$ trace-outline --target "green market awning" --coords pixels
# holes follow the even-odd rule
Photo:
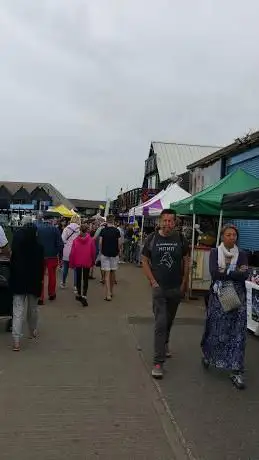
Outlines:
[[[170,207],[175,210],[178,215],[191,215],[195,214],[202,215],[219,215],[222,207],[222,203],[223,195],[250,190],[259,187],[259,179],[241,169],[238,169],[211,186],[208,187],[202,191],[188,198],[175,203],[171,203]],[[224,211],[224,216],[229,217],[236,217],[235,209],[232,210]]]

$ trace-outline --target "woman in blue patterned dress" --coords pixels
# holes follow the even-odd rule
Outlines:
[[[227,225],[222,230],[222,244],[216,249],[212,249],[210,256],[210,271],[212,279],[212,286],[208,302],[205,329],[201,344],[203,355],[202,362],[205,368],[209,368],[210,365],[231,371],[230,378],[237,389],[244,389],[245,385],[243,377],[246,340],[247,315],[246,308],[246,294],[245,281],[248,276],[248,265],[247,256],[245,252],[239,250],[236,244],[238,237],[238,230],[232,225]],[[241,305],[236,309],[226,312],[223,307],[219,299],[219,290],[226,285],[226,281],[232,281],[236,292],[240,300]]]

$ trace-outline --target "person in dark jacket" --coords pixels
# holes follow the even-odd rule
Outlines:
[[[10,270],[10,287],[13,294],[13,323],[12,327],[13,345],[13,351],[20,351],[20,342],[22,335],[22,329],[26,297],[27,299],[27,321],[31,337],[37,337],[38,317],[38,299],[41,294],[44,269],[44,250],[38,241],[37,236],[37,230],[35,225],[31,224],[26,224],[14,234],[11,251]]]
[[[47,269],[48,273],[48,290],[49,300],[54,301],[56,298],[56,291],[58,260],[59,255],[63,247],[63,244],[60,232],[57,227],[48,222],[44,222],[41,217],[36,223],[38,234],[38,238],[40,243],[44,249],[45,267],[44,274]],[[43,277],[42,292],[39,302],[40,306],[44,304],[44,275]]]

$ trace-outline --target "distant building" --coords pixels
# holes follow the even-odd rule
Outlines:
[[[179,180],[181,187],[188,191],[190,190],[190,173],[187,169],[187,166],[192,162],[197,161],[209,154],[213,153],[219,149],[219,147],[171,143],[159,142],[151,142],[148,158],[145,162],[145,169],[143,183],[143,189],[158,189],[160,190],[173,181]]]
[[[114,215],[118,217],[125,217],[130,209],[140,204],[141,203],[145,202],[154,196],[158,193],[157,189],[136,188],[123,192],[122,188],[121,191],[117,198],[111,204],[111,210]]]
[[[85,199],[69,199],[69,201],[73,204],[73,208],[75,209],[81,214],[88,217],[96,215],[97,213],[101,211],[105,208],[106,202],[104,201],[84,200]]]
[[[69,209],[73,209],[73,203],[62,195],[54,186],[48,183],[20,182],[16,182],[0,181],[0,210],[4,211],[5,210],[44,210],[51,206],[55,206],[62,204]]]

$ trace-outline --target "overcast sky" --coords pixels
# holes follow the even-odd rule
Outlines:
[[[259,127],[259,30],[258,26],[259,0],[37,0],[0,0],[0,44],[1,48],[0,71],[0,138],[1,180],[40,181],[54,183],[66,196],[90,199],[104,199],[106,195],[115,196],[121,188],[130,188],[141,185],[143,179],[144,161],[147,157],[151,140],[220,145],[230,143],[233,139]]]

